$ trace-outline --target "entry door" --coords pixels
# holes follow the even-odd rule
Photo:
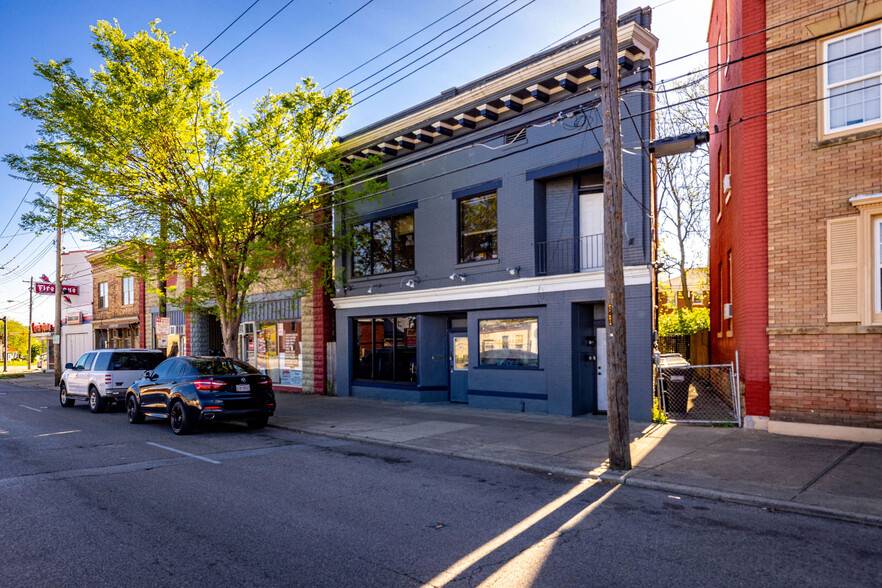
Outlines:
[[[599,328],[596,330],[597,354],[597,411],[607,411],[608,407],[607,384],[607,363],[606,328]]]
[[[585,271],[602,267],[603,263],[603,240],[602,235],[604,231],[603,222],[603,191],[583,193],[579,194],[579,248],[580,270]]]
[[[468,348],[468,337],[466,332],[449,332],[449,393],[451,402],[468,402],[468,363],[469,359]]]

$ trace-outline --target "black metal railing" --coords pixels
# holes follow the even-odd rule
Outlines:
[[[581,236],[577,238],[562,239],[554,241],[540,242],[536,244],[536,257],[537,275],[554,275],[599,269],[603,267],[604,252],[603,247],[603,234]]]

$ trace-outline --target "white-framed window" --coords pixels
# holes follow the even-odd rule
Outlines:
[[[132,276],[122,277],[122,305],[130,305],[134,304],[134,279]]]
[[[882,314],[882,216],[877,216],[873,221],[873,292],[875,300],[874,305],[876,314]]]
[[[108,308],[108,282],[103,282],[98,284],[98,308]]]
[[[882,112],[880,108],[880,94],[882,81],[882,25],[826,40],[823,53],[825,64],[823,71],[824,97],[824,128],[826,134],[855,129],[882,122]]]

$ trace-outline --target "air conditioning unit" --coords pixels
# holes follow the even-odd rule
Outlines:
[[[723,305],[723,319],[730,319],[733,317],[732,310],[732,303],[727,303]]]
[[[723,178],[723,190],[726,194],[727,193],[731,191],[731,174],[725,174]]]
[[[169,325],[169,335],[185,335],[185,325]]]

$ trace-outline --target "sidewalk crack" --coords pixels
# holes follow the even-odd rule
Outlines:
[[[803,486],[793,497],[789,500],[793,501],[832,470],[864,445],[863,443],[857,443],[845,452],[831,464]]]

